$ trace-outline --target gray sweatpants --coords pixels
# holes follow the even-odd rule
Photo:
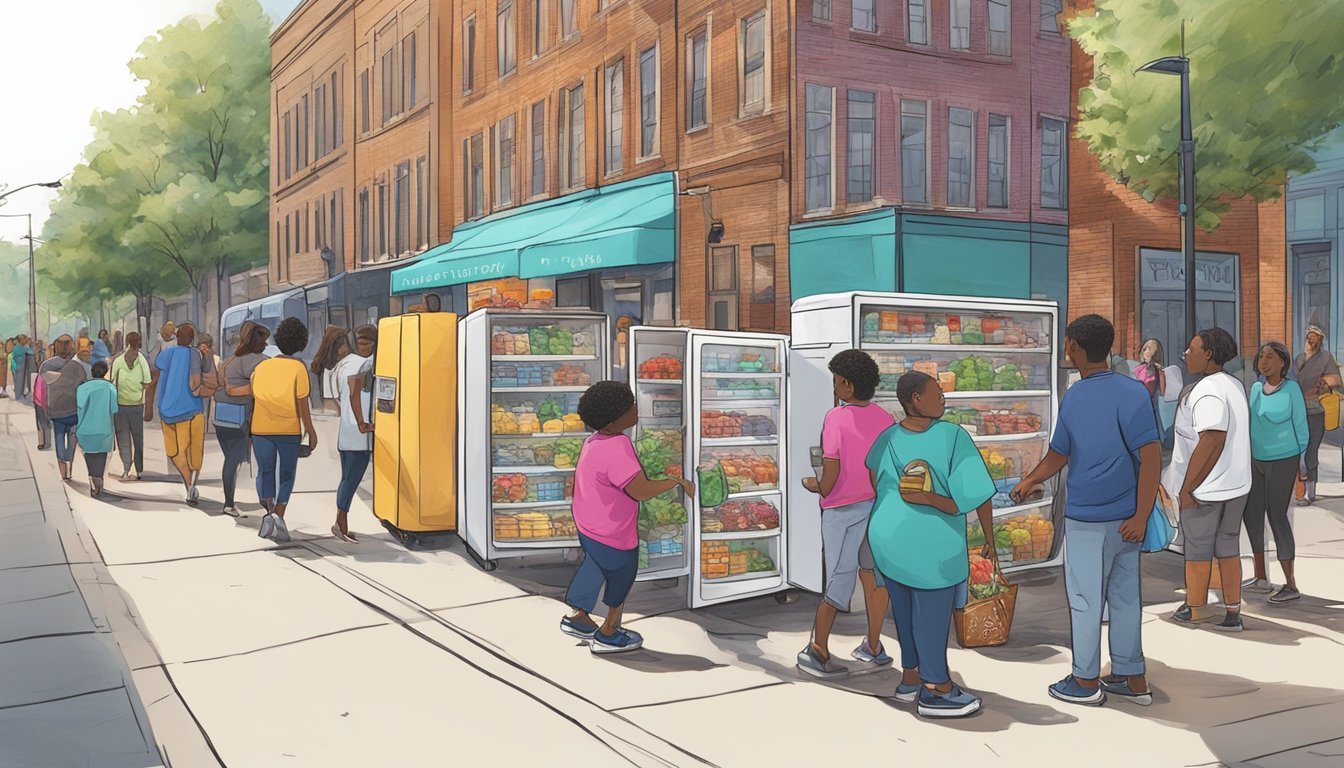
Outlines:
[[[114,417],[114,423],[117,447],[124,471],[129,471],[133,464],[138,476],[144,472],[144,405],[119,405]]]
[[[1113,674],[1129,676],[1145,675],[1145,664],[1141,636],[1142,612],[1141,593],[1140,542],[1125,542],[1120,533],[1121,521],[1087,522],[1065,518],[1064,571],[1072,631],[1073,674],[1082,679],[1100,678],[1101,660],[1101,631],[1104,611],[1109,614],[1109,647]]]

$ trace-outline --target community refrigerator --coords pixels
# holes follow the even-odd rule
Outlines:
[[[458,530],[478,564],[491,571],[499,558],[556,553],[579,545],[571,507],[575,463],[588,432],[578,415],[578,401],[587,386],[610,377],[608,320],[605,314],[586,312],[545,312],[481,309],[463,318],[459,327],[458,370],[459,454],[461,458],[458,497],[463,501]]]
[[[1017,506],[1007,494],[1044,457],[1058,408],[1058,308],[1055,302],[882,293],[853,292],[805,297],[793,304],[790,368],[791,472],[796,477],[820,464],[820,433],[825,412],[834,401],[828,360],[841,350],[857,348],[867,352],[878,362],[881,378],[875,401],[899,420],[905,416],[896,398],[897,379],[908,370],[922,370],[939,380],[947,397],[944,420],[959,424],[973,436],[995,482],[993,531],[982,532],[974,514],[967,515],[970,550],[978,552],[987,540],[994,541],[1004,571],[1055,564],[1062,559],[1062,509],[1057,478],[1048,481],[1041,496]],[[789,579],[796,586],[819,593],[824,582],[817,497],[792,482],[789,487]]]
[[[640,419],[634,435],[637,453],[651,478],[692,474],[697,494],[689,500],[677,489],[640,505],[640,580],[687,577],[688,604],[693,608],[779,592],[787,588],[788,556],[786,549],[786,390],[787,338],[775,335],[659,327],[635,327],[630,333],[634,388]]]

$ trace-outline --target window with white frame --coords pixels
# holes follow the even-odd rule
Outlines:
[[[902,100],[900,104],[900,144],[902,176],[902,201],[907,204],[927,204],[929,200],[928,193],[928,109],[926,101]]]
[[[563,39],[570,39],[578,33],[577,14],[577,0],[560,0],[561,6],[561,35]]]
[[[644,50],[640,55],[640,89],[641,131],[640,158],[652,157],[658,153],[659,94],[658,82],[659,78],[657,46]]]
[[[585,182],[585,168],[584,87],[582,83],[560,92],[560,127],[559,136],[561,147],[559,155],[560,185],[561,189],[569,189],[583,186]]]
[[[470,138],[469,155],[469,188],[468,192],[469,210],[469,217],[476,218],[483,215],[485,206],[484,193],[485,186],[484,173],[484,135],[479,133]]]
[[[377,255],[380,259],[388,256],[389,239],[388,234],[388,187],[384,178],[376,183],[377,191],[377,208],[376,215],[377,219],[378,247]]]
[[[419,81],[417,35],[413,30],[403,41],[401,53],[403,60],[404,75],[405,105],[402,111],[413,109],[419,101],[420,85]]]
[[[1041,120],[1041,176],[1040,183],[1042,208],[1062,209],[1067,207],[1065,139],[1066,122],[1059,119],[1044,117]]]
[[[812,9],[811,14],[813,20],[818,21],[830,22],[832,17],[831,0],[812,0]]]
[[[495,208],[508,207],[514,203],[513,185],[514,173],[514,160],[516,140],[516,115],[510,114],[498,122],[494,130],[494,145]]]
[[[872,32],[876,31],[875,14],[875,0],[852,0],[851,7],[851,27],[859,31]]]
[[[515,16],[513,0],[500,0],[497,12],[497,71],[500,78],[513,72],[516,65],[516,49]]]
[[[833,207],[833,185],[832,180],[834,135],[833,128],[833,106],[834,88],[808,83],[806,87],[805,192],[805,205],[808,212],[823,210]]]
[[[742,92],[740,108],[743,114],[754,114],[764,111],[767,85],[766,38],[767,17],[764,10],[741,21],[740,57]]]
[[[846,171],[847,203],[861,203],[871,201],[874,195],[875,135],[875,93],[851,90],[847,94],[847,167]]]
[[[993,208],[1005,208],[1009,207],[1010,139],[1010,117],[990,113],[988,125],[987,170],[987,193],[986,206]]]
[[[907,0],[907,42],[911,44],[928,45],[928,0]]]
[[[462,69],[462,90],[464,94],[470,94],[474,88],[474,68],[476,56],[476,21],[473,15],[464,21],[462,54],[463,58]]]
[[[411,249],[410,235],[411,231],[410,222],[411,183],[409,162],[402,162],[397,165],[395,169],[393,192],[394,210],[394,231],[393,256],[399,256],[407,252]]]
[[[366,69],[360,73],[360,130],[361,134],[367,134],[370,130],[370,94],[369,71]]]
[[[688,131],[703,127],[707,124],[708,108],[708,45],[707,30],[702,29],[688,37],[686,43],[686,73],[687,113],[686,118]]]
[[[1040,17],[1039,30],[1057,35],[1060,33],[1058,21],[1058,15],[1063,11],[1063,0],[1041,0],[1040,9]]]
[[[540,55],[545,51],[546,43],[547,0],[533,0],[532,37],[533,48],[532,55],[535,57]]]
[[[623,169],[624,73],[624,61],[619,59],[605,66],[604,76],[605,88],[605,171],[608,176],[618,173]]]
[[[954,49],[970,49],[971,0],[950,0],[949,6],[950,10],[950,47]]]
[[[987,21],[988,49],[991,54],[1002,55],[1011,55],[1011,0],[987,0]]]
[[[540,101],[532,105],[531,110],[530,136],[531,146],[531,179],[530,194],[535,197],[545,193],[545,101]]]
[[[948,111],[948,127],[947,206],[969,208],[974,206],[974,187],[974,113],[970,109],[951,107]]]

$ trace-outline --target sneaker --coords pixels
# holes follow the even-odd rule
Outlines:
[[[223,507],[222,511],[225,515],[236,518],[240,516],[240,513],[234,505],[227,505]]]
[[[619,626],[614,635],[610,636],[603,635],[599,630],[593,633],[590,649],[593,654],[606,654],[633,651],[642,647],[643,638],[639,633]]]
[[[841,677],[848,674],[848,668],[837,663],[830,657],[823,659],[810,644],[797,654],[797,665],[801,671],[814,677],[825,679]]]
[[[918,714],[923,717],[934,718],[959,718],[968,716],[980,710],[982,706],[982,699],[964,691],[954,684],[948,693],[940,694],[924,686],[920,686],[921,689],[918,694]]]
[[[1222,622],[1214,626],[1215,629],[1227,632],[1241,632],[1244,628],[1244,624],[1239,611],[1237,613],[1229,612]]]
[[[1287,586],[1285,586],[1269,598],[1269,602],[1274,603],[1287,603],[1298,599],[1302,596],[1297,589]]]
[[[894,660],[885,651],[883,646],[880,642],[876,653],[869,652],[867,641],[863,640],[860,644],[851,654],[854,659],[862,662],[879,666],[883,666],[891,664]]]
[[[268,512],[261,520],[258,536],[267,539],[271,538],[275,530],[275,518],[274,514]]]
[[[131,469],[129,468],[125,468],[120,478],[122,482],[126,482],[129,480]]]
[[[1199,609],[1195,609],[1183,603],[1172,616],[1173,620],[1179,623],[1190,625],[1195,624],[1204,623],[1208,621],[1213,617],[1207,614],[1208,606]]]
[[[919,698],[920,692],[923,687],[920,683],[908,684],[903,682],[897,685],[895,693],[895,698],[899,701],[905,703],[915,703]]]
[[[187,489],[186,497],[185,499],[187,504],[194,506],[199,502],[199,493],[195,485],[193,485]]]
[[[596,623],[590,621],[586,624],[567,616],[562,618],[560,624],[560,628],[563,633],[580,639],[591,640],[599,627]]]
[[[1148,706],[1152,704],[1152,697],[1151,690],[1140,692],[1136,692],[1131,689],[1128,678],[1124,676],[1111,676],[1101,681],[1101,685],[1106,694],[1118,696],[1125,700],[1141,706]]]
[[[1080,684],[1073,676],[1069,675],[1062,680],[1050,686],[1048,692],[1051,697],[1070,703],[1089,706],[1100,706],[1106,702],[1106,690],[1101,686],[1095,689],[1088,688]]]
[[[274,518],[274,529],[272,538],[276,541],[282,543],[291,541],[290,533],[283,517],[276,515],[272,515]]]
[[[1250,591],[1255,592],[1268,593],[1273,591],[1273,586],[1271,582],[1265,579],[1252,578],[1243,581],[1241,586],[1244,591]]]

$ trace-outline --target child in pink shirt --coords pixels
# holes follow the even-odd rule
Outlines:
[[[585,424],[595,432],[584,441],[575,469],[573,515],[585,556],[568,589],[566,601],[575,611],[561,620],[561,630],[572,636],[591,640],[591,652],[600,654],[637,650],[643,643],[638,633],[619,626],[623,605],[638,572],[638,540],[637,523],[639,503],[680,486],[689,497],[695,487],[685,479],[649,480],[640,463],[630,438],[624,433],[639,421],[632,391],[625,383],[604,380],[588,388],[580,399],[578,411]],[[608,609],[604,623],[599,627],[589,614],[597,604],[599,590]]]

